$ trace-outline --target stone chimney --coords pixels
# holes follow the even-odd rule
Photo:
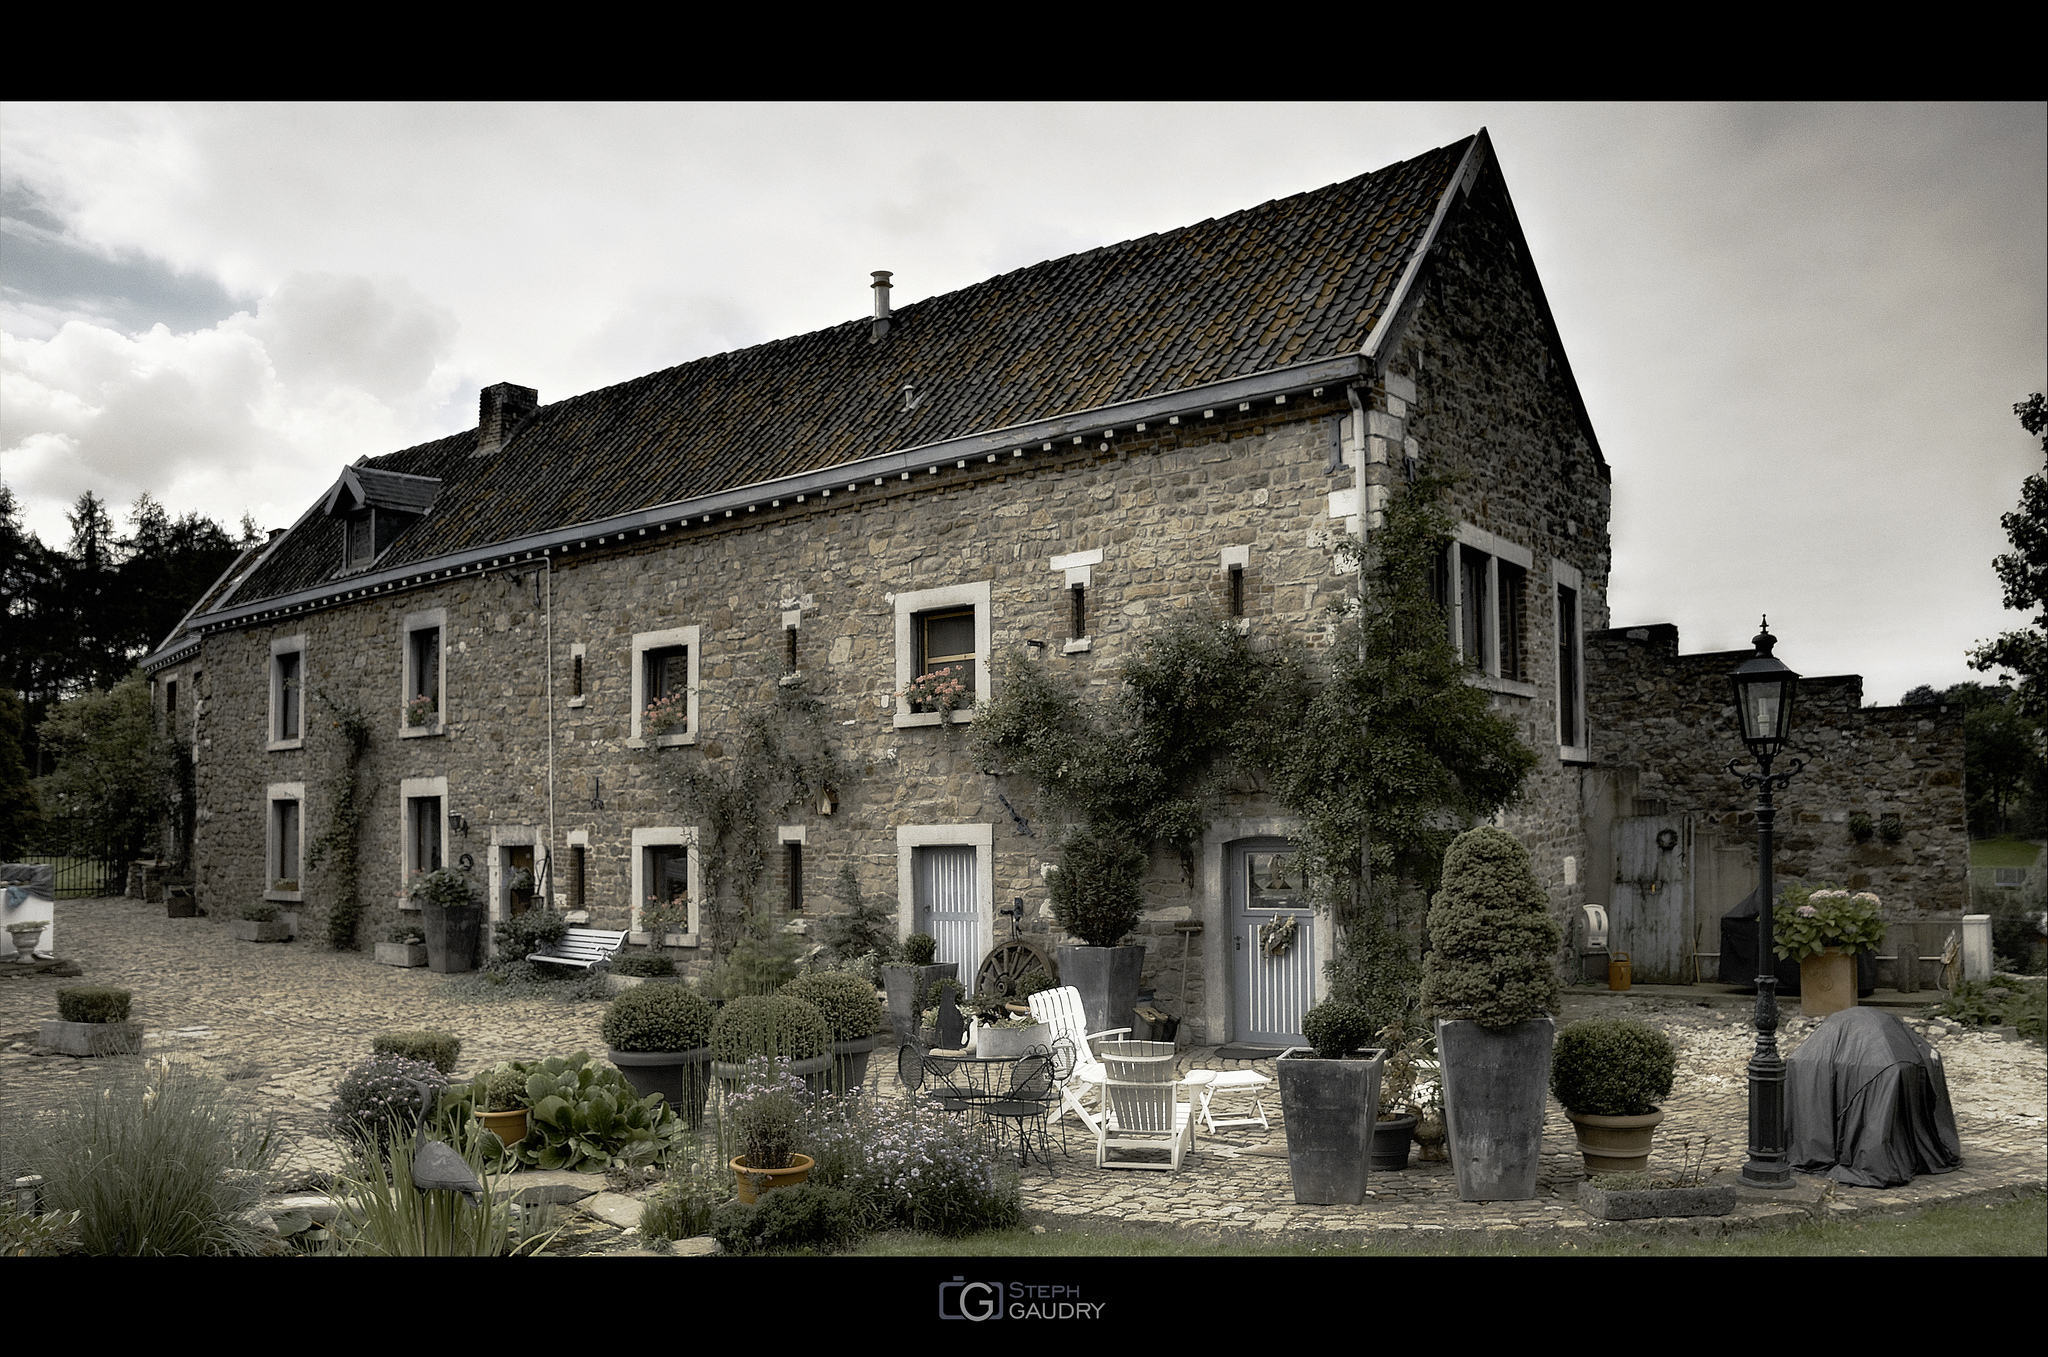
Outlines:
[[[872,287],[874,294],[873,327],[871,342],[879,342],[887,336],[890,327],[892,312],[890,299],[892,271],[874,271]]]
[[[489,456],[501,450],[538,411],[538,390],[509,383],[500,383],[481,390],[478,444],[473,456]]]

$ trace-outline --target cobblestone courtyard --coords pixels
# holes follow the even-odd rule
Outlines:
[[[336,954],[312,942],[266,945],[234,942],[220,921],[167,919],[159,906],[112,898],[59,905],[59,951],[85,970],[79,979],[37,976],[0,982],[0,1116],[47,1106],[96,1078],[96,1062],[35,1053],[37,1023],[56,1016],[54,990],[70,983],[129,987],[150,1052],[196,1063],[228,1080],[260,1109],[275,1111],[290,1140],[287,1174],[337,1167],[341,1156],[325,1132],[325,1111],[344,1070],[367,1055],[372,1033],[403,1028],[439,1028],[462,1037],[464,1070],[503,1059],[604,1050],[598,1028],[604,1005],[529,998],[485,1003],[448,996],[453,977],[375,965],[366,954]],[[1292,1202],[1277,1089],[1265,1100],[1273,1127],[1197,1133],[1194,1152],[1178,1173],[1097,1170],[1086,1134],[1070,1134],[1071,1154],[1056,1154],[1057,1173],[1034,1167],[1024,1177],[1025,1210],[1044,1225],[1118,1222],[1216,1236],[1309,1233],[1353,1241],[1399,1232],[1664,1228],[1719,1232],[1832,1214],[1894,1211],[1951,1200],[2001,1197],[2048,1185],[2048,1058],[2039,1046],[1921,1020],[1915,1007],[1900,1009],[1943,1053],[1963,1146],[1963,1167],[1895,1189],[1858,1189],[1807,1178],[1792,1194],[1746,1194],[1734,1217],[1611,1228],[1589,1218],[1575,1204],[1582,1173],[1569,1124],[1554,1104],[1546,1127],[1543,1178],[1534,1201],[1492,1204],[1459,1202],[1448,1165],[1415,1161],[1405,1172],[1374,1174],[1370,1200],[1358,1207],[1299,1207]],[[1660,1025],[1679,1048],[1679,1075],[1651,1167],[1675,1167],[1682,1141],[1710,1136],[1706,1168],[1735,1171],[1744,1149],[1749,998],[1708,986],[1700,990],[1568,991],[1561,1020],[1621,1012]],[[636,1206],[604,1193],[591,1198],[596,1251],[635,1252]],[[1182,1068],[1254,1068],[1271,1075],[1271,1061],[1224,1061],[1212,1047],[1182,1050]],[[870,1078],[885,1097],[899,1092],[887,1052],[878,1052]],[[1788,1054],[1808,1031],[1793,1000],[1783,1042]]]

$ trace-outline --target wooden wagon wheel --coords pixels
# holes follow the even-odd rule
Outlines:
[[[976,975],[975,994],[998,994],[1006,998],[1014,996],[1019,983],[1034,972],[1042,972],[1050,979],[1057,980],[1057,967],[1038,947],[1021,938],[1012,938],[996,945],[985,957]]]

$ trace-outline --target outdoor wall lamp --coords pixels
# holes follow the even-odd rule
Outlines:
[[[1756,653],[1730,675],[1743,739],[1759,768],[1756,774],[1741,771],[1742,759],[1731,760],[1728,771],[1759,792],[1756,812],[1759,838],[1758,897],[1758,972],[1755,1008],[1756,1045],[1749,1063],[1749,1155],[1741,1174],[1742,1184],[1757,1188],[1785,1188],[1792,1185],[1785,1098],[1785,1063],[1778,1050],[1773,910],[1773,789],[1783,789],[1805,764],[1797,758],[1785,773],[1772,773],[1772,762],[1783,750],[1789,736],[1797,675],[1772,655],[1776,639],[1768,632],[1766,618],[1753,642]]]
[[[465,838],[469,837],[469,824],[465,816],[461,813],[450,811],[447,818],[451,829],[462,834]]]

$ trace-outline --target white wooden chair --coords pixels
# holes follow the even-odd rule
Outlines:
[[[1095,1040],[1128,1035],[1131,1028],[1112,1029],[1095,1033],[1086,1032],[1086,1020],[1078,989],[1070,986],[1034,993],[1028,1000],[1034,1018],[1050,1026],[1050,1045],[1066,1039],[1074,1050],[1074,1064],[1060,1084],[1062,1105],[1059,1120],[1071,1113],[1094,1134],[1100,1129],[1099,1090],[1106,1076],[1095,1052]],[[1090,1109],[1087,1098],[1095,1097],[1099,1106]]]
[[[1105,1075],[1102,1086],[1104,1108],[1097,1130],[1097,1167],[1176,1171],[1193,1142],[1193,1104],[1181,1096],[1182,1083],[1174,1076],[1175,1046],[1165,1042],[1104,1042],[1099,1052]],[[1117,1151],[1128,1152],[1165,1152],[1167,1162],[1130,1158],[1111,1158]]]

